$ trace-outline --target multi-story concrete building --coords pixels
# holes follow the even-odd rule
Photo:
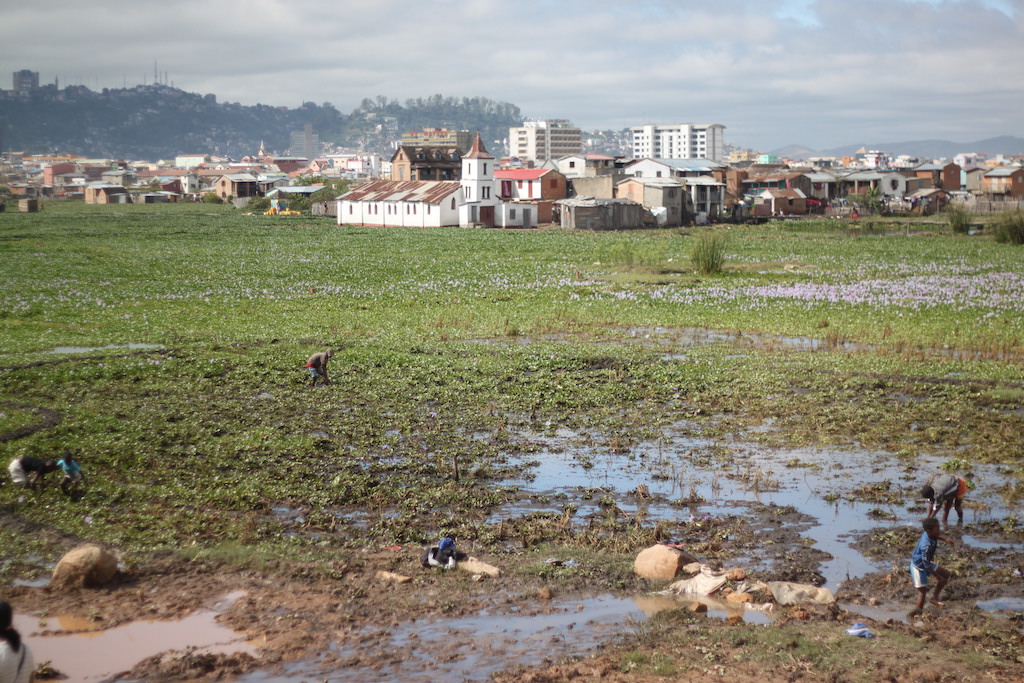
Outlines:
[[[313,129],[311,124],[306,124],[303,130],[299,131],[293,131],[290,135],[290,146],[292,155],[304,158],[307,160],[316,159],[320,154],[320,142],[319,135]]]
[[[410,131],[402,134],[401,146],[428,146],[455,147],[464,152],[468,151],[473,143],[475,134],[467,130],[461,130],[457,131],[444,128],[425,128],[421,131]]]
[[[631,127],[633,157],[640,159],[646,158],[659,159],[706,159],[717,161],[725,161],[724,124],[696,124],[684,123],[672,125],[662,125],[650,124]]]
[[[31,91],[39,88],[39,73],[28,70],[13,71],[13,92],[16,93]]]
[[[523,160],[542,162],[580,153],[582,149],[582,131],[567,120],[551,119],[545,120],[526,121],[522,126],[509,128],[509,155]]]

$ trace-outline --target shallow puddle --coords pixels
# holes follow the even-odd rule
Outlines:
[[[644,596],[633,599],[603,596],[588,599],[555,601],[530,613],[487,611],[468,617],[407,623],[392,631],[368,631],[363,635],[380,636],[384,642],[378,647],[385,655],[402,652],[401,664],[388,664],[386,671],[357,667],[323,667],[312,661],[292,665],[284,672],[257,672],[238,679],[242,683],[261,683],[265,681],[307,681],[312,678],[339,681],[391,680],[404,682],[445,680],[486,681],[495,673],[515,664],[530,666],[572,655],[581,655],[623,635],[631,635],[642,629],[642,621],[666,609],[682,609],[697,598],[679,601],[659,596]],[[751,623],[768,623],[772,617],[762,612],[737,610],[718,601],[708,600],[708,616],[723,618],[732,614],[742,614]],[[341,649],[335,652],[342,659],[356,652]]]
[[[59,354],[76,354],[107,350],[122,349],[153,349],[162,348],[160,344],[130,343],[126,344],[113,344],[99,347],[65,346],[57,347],[44,351],[44,353]]]
[[[67,676],[68,683],[105,680],[118,673],[130,670],[139,662],[151,656],[171,650],[183,651],[189,649],[205,653],[246,653],[256,655],[256,645],[247,641],[246,636],[216,623],[215,618],[243,593],[237,592],[224,597],[215,609],[198,611],[178,621],[138,621],[111,629],[99,630],[97,624],[87,619],[65,615],[45,616],[15,615],[15,625],[31,648],[37,663],[49,661],[52,667]]]
[[[559,512],[568,502],[577,507],[576,520],[601,512],[602,498],[613,497],[616,507],[629,515],[642,516],[645,522],[698,520],[703,516],[742,514],[750,504],[788,506],[818,521],[801,533],[834,558],[821,565],[826,587],[834,591],[843,581],[884,569],[851,546],[854,536],[874,528],[919,527],[924,503],[916,500],[916,491],[939,470],[945,459],[919,455],[911,465],[888,454],[870,451],[818,448],[770,449],[756,444],[671,434],[656,443],[643,444],[626,453],[614,454],[590,445],[590,438],[562,431],[552,436],[534,433],[518,435],[532,442],[546,444],[546,449],[523,458],[528,475],[505,483],[518,485],[529,498],[501,507],[491,519],[496,522],[540,510]],[[1011,513],[996,490],[1006,479],[995,466],[973,465],[969,478],[974,486],[964,503],[965,523],[1002,518]],[[887,503],[853,498],[854,490],[887,485],[897,503]],[[640,501],[633,493],[640,485],[646,486],[652,498]],[[997,545],[978,540],[978,549]],[[970,535],[962,540],[971,546]]]

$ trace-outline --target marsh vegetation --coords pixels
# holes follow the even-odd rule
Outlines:
[[[39,214],[0,213],[0,373],[0,446],[3,456],[51,456],[72,448],[91,479],[82,500],[0,486],[0,580],[25,605],[57,610],[95,600],[94,610],[133,609],[125,593],[67,601],[14,582],[36,579],[77,539],[101,541],[120,551],[126,572],[145,587],[188,595],[205,581],[259,595],[259,576],[287,585],[298,621],[331,624],[315,643],[371,618],[400,622],[412,615],[469,615],[494,604],[495,594],[530,595],[544,585],[563,593],[639,594],[651,587],[630,573],[635,552],[661,539],[683,539],[711,561],[755,563],[767,577],[823,581],[822,557],[801,534],[813,521],[788,508],[789,472],[832,474],[813,452],[860,453],[886,474],[855,494],[839,485],[811,492],[821,503],[870,498],[864,522],[883,561],[901,562],[914,543],[897,532],[920,513],[912,492],[935,467],[987,476],[967,530],[1011,550],[962,567],[967,603],[994,584],[1010,586],[1023,533],[1013,511],[1024,493],[1020,452],[1024,427],[1024,264],[1019,247],[979,234],[902,231],[852,235],[847,225],[826,221],[625,234],[338,227],[325,219],[246,216],[219,204],[102,207],[51,203]],[[766,639],[743,630],[699,656],[658,654],[680,616],[648,626],[613,668],[637,677],[697,671],[747,659]],[[372,590],[375,569],[414,572],[418,548],[454,533],[463,548],[501,564],[507,576],[499,586],[434,575],[420,578],[416,595]],[[955,666],[1021,668],[991,639],[1015,637],[976,614],[980,631],[962,647],[989,653]],[[825,672],[848,647],[796,637],[797,671]],[[310,353],[332,347],[331,386],[310,390],[302,364]],[[571,460],[564,489],[530,486],[556,452]],[[638,473],[630,485],[585,480],[631,463]],[[794,514],[775,555],[754,541]],[[246,627],[266,633],[253,597],[230,608],[249,611]],[[212,597],[166,600],[165,617]],[[576,569],[544,564],[549,556],[574,557]],[[716,497],[743,503],[741,510],[713,508]],[[928,648],[916,646],[908,671],[928,657]],[[635,490],[643,482],[656,498],[640,501]],[[891,627],[918,645],[912,627]],[[304,653],[295,642],[271,652]]]

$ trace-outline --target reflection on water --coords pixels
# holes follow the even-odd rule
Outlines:
[[[510,481],[532,496],[529,503],[513,502],[494,513],[493,522],[546,508],[558,512],[567,504],[575,505],[579,519],[599,511],[602,497],[613,496],[617,507],[629,515],[643,515],[646,522],[679,521],[692,516],[738,514],[749,504],[788,506],[818,521],[802,534],[814,542],[814,547],[834,557],[821,565],[826,587],[834,591],[843,581],[884,569],[849,545],[856,535],[874,528],[918,527],[925,508],[915,500],[917,489],[939,470],[944,460],[922,454],[911,464],[885,453],[863,449],[799,448],[771,449],[757,444],[694,436],[686,425],[684,434],[667,433],[658,441],[641,444],[626,453],[612,453],[593,444],[592,437],[560,430],[554,437],[531,432],[517,436],[548,447],[528,455],[524,463],[531,463],[522,479]],[[997,488],[1005,479],[995,466],[973,465],[970,478],[974,486],[965,503],[966,522],[1000,518],[1012,512],[1002,503]],[[894,502],[877,502],[854,497],[853,492],[881,486]],[[653,500],[638,501],[629,494],[642,484],[647,486]],[[971,500],[989,501],[984,506]]]
[[[69,346],[63,346],[44,351],[44,353],[61,354],[75,354],[106,350],[121,349],[152,349],[161,348],[160,344],[130,343],[125,344],[114,344],[97,347]]]

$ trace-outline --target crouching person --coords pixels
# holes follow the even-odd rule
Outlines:
[[[421,558],[421,562],[424,567],[439,567],[443,569],[451,569],[456,566],[457,554],[455,539],[452,535],[443,537],[438,545],[427,549]]]
[[[63,477],[59,484],[62,491],[66,495],[71,495],[85,486],[85,477],[79,464],[73,457],[70,452],[65,452],[57,462],[57,466],[63,471]]]
[[[17,486],[29,488],[34,490],[45,485],[45,475],[57,469],[57,464],[52,460],[45,461],[32,456],[22,456],[12,460],[9,465],[9,473],[13,483]]]

